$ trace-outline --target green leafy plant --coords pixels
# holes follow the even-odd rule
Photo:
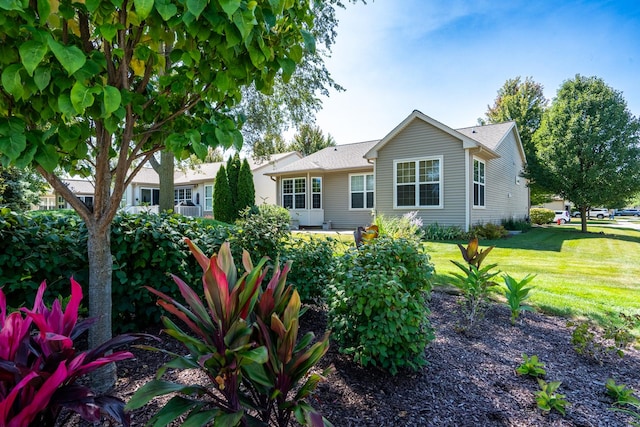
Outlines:
[[[546,375],[545,365],[539,361],[537,355],[533,355],[529,358],[525,352],[522,355],[524,362],[516,368],[516,372],[521,375],[526,375],[534,377],[540,377]]]
[[[356,362],[364,366],[374,366],[395,374],[402,368],[417,369],[425,364],[424,349],[434,336],[428,317],[427,299],[430,291],[433,266],[429,261],[429,257],[415,239],[381,237],[336,259],[336,267],[331,283],[327,286],[325,297],[328,308],[328,324],[342,353],[352,356]]]
[[[518,281],[506,273],[503,277],[506,288],[505,289],[505,296],[507,300],[507,304],[511,311],[511,324],[515,325],[519,316],[522,311],[533,311],[532,307],[523,304],[523,302],[529,298],[529,293],[532,288],[526,286],[536,277],[534,276],[528,275],[520,281]]]
[[[423,221],[418,215],[418,211],[411,211],[399,217],[396,216],[388,217],[382,214],[377,214],[375,217],[374,223],[378,228],[379,234],[382,235],[397,238],[412,238],[421,239],[424,232],[423,229]]]
[[[323,297],[324,289],[331,279],[332,273],[335,263],[334,251],[336,244],[336,240],[330,237],[326,238],[303,238],[294,236],[286,248],[282,259],[291,260],[295,268],[291,269],[288,274],[288,282],[298,291],[303,302],[318,303]]]
[[[484,314],[489,296],[489,290],[497,284],[491,280],[499,273],[490,271],[498,265],[492,264],[481,268],[481,264],[493,248],[492,246],[484,250],[479,250],[478,243],[478,238],[473,238],[466,247],[460,244],[458,246],[464,259],[466,264],[451,260],[454,264],[464,272],[464,275],[459,273],[453,273],[451,284],[458,288],[461,292],[464,299],[462,303],[464,315],[464,321],[461,327],[464,330],[470,330],[475,324]]]
[[[613,404],[617,406],[632,405],[640,405],[640,400],[634,396],[634,390],[630,388],[624,384],[617,384],[613,378],[609,378],[605,384],[606,390],[607,395],[611,397],[614,401]]]
[[[531,230],[531,224],[529,221],[522,219],[518,220],[513,218],[503,219],[501,223],[503,227],[507,230],[516,231],[520,231],[525,232]]]
[[[636,427],[640,427],[640,403],[628,403],[627,407],[623,408],[619,407],[615,407],[615,406],[611,408],[612,411],[617,412],[623,413],[631,417],[635,421],[631,421],[630,425]]]
[[[554,215],[555,217],[554,211],[544,208],[530,208],[530,219],[532,223],[538,225],[547,224],[553,221]]]
[[[504,226],[492,223],[488,223],[484,224],[479,224],[475,226],[471,229],[470,234],[472,236],[480,239],[495,240],[506,237],[508,233]]]
[[[238,227],[234,232],[231,238],[231,242],[234,247],[239,249],[248,251],[253,259],[260,259],[265,256],[275,257],[282,254],[291,234],[289,226],[290,222],[289,212],[284,208],[279,206],[266,204],[262,204],[256,207],[244,209],[240,214],[240,218],[237,222]]]
[[[599,329],[588,321],[571,321],[567,322],[567,327],[574,327],[571,338],[571,343],[575,351],[579,354],[590,357],[602,364],[605,357],[609,354],[614,354],[620,357],[624,357],[624,351],[630,346],[634,344],[637,340],[631,331],[639,325],[640,321],[640,314],[628,315],[624,313],[620,313],[618,322],[609,318],[603,328]]]
[[[285,284],[289,263],[281,270],[276,266],[266,287],[261,289],[268,272],[266,257],[254,266],[247,251],[243,256],[244,273],[239,275],[232,257],[229,243],[223,244],[218,254],[209,258],[187,238],[187,244],[203,270],[202,280],[205,302],[180,278],[172,276],[185,302],[181,303],[167,295],[150,287],[149,291],[159,297],[158,304],[186,325],[188,333],[166,316],[162,318],[166,333],[182,343],[189,353],[184,356],[152,347],[147,349],[168,354],[174,358],[159,370],[156,378],[138,390],[126,406],[130,409],[139,408],[154,397],[174,392],[178,393],[149,421],[152,426],[163,426],[182,416],[186,425],[204,425],[215,421],[215,425],[262,424],[273,423],[278,426],[287,426],[292,413],[300,424],[323,425],[323,418],[307,403],[307,398],[313,391],[322,377],[318,374],[309,375],[309,371],[328,350],[328,335],[312,345],[313,333],[308,333],[297,342],[300,300],[297,292]],[[209,385],[183,384],[162,380],[162,374],[169,368],[174,369],[194,368],[203,371],[210,380]]]
[[[550,412],[551,410],[555,410],[564,416],[566,412],[566,408],[569,404],[565,399],[566,396],[556,392],[562,383],[559,381],[553,381],[548,383],[541,379],[538,379],[540,390],[535,393],[535,397],[538,408],[545,412]]]
[[[466,239],[468,235],[461,227],[457,226],[448,226],[440,225],[437,223],[431,223],[423,227],[423,239],[429,241],[455,240],[458,239]]]
[[[132,353],[125,351],[111,352],[116,348],[139,339],[142,335],[122,335],[114,338],[93,349],[81,352],[76,349],[74,341],[92,325],[93,319],[78,320],[78,312],[82,298],[82,288],[75,280],[71,279],[71,296],[65,310],[57,298],[49,309],[43,301],[47,283],[42,283],[38,289],[33,308],[7,313],[5,293],[0,288],[0,426],[55,426],[63,408],[78,413],[82,418],[90,422],[100,421],[103,414],[126,426],[129,426],[129,417],[124,411],[124,402],[114,396],[97,396],[88,386],[80,384],[79,379],[104,365],[133,357]]]

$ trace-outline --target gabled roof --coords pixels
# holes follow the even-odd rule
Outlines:
[[[515,121],[511,121],[502,123],[483,125],[457,129],[457,131],[475,140],[493,150],[496,150],[509,132],[515,125]]]
[[[370,141],[340,145],[325,148],[288,165],[270,172],[264,173],[267,175],[275,175],[298,172],[312,172],[348,170],[359,169],[372,169],[373,165],[364,158],[364,154],[379,141]]]
[[[420,120],[431,125],[444,132],[461,141],[464,148],[478,148],[488,153],[489,157],[499,157],[499,155],[490,147],[474,138],[470,137],[466,134],[453,129],[424,114],[418,110],[414,110],[410,115],[397,126],[388,134],[368,151],[364,156],[368,159],[374,159],[378,157],[378,151],[384,147],[387,143],[395,137],[410,124],[416,120]]]

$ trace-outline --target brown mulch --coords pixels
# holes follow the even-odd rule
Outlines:
[[[508,308],[499,304],[492,304],[484,319],[475,328],[472,335],[460,333],[457,324],[460,318],[457,301],[459,297],[441,292],[433,292],[430,304],[432,325],[435,329],[436,338],[425,351],[429,365],[417,372],[402,372],[395,376],[370,368],[357,367],[333,345],[321,362],[321,367],[333,366],[334,370],[320,386],[312,405],[336,426],[630,426],[631,418],[621,413],[610,411],[611,400],[605,393],[605,381],[611,377],[640,393],[640,351],[633,349],[626,351],[624,358],[610,357],[600,364],[575,352],[570,343],[571,329],[567,328],[565,319],[527,312],[517,326],[510,326]],[[569,404],[565,417],[553,411],[547,415],[537,408],[534,395],[539,388],[535,378],[518,376],[514,370],[522,361],[522,353],[537,355],[547,368],[546,381],[562,381],[559,392],[565,394]],[[137,360],[120,362],[116,394],[126,400],[142,385],[152,377],[158,367],[167,360],[163,355],[135,349]],[[302,328],[321,336],[326,326],[324,310],[311,306],[301,319]],[[158,409],[159,402],[132,413],[132,425],[142,426]],[[184,383],[193,383],[201,378],[194,372],[173,372]],[[164,345],[177,349],[166,336]]]

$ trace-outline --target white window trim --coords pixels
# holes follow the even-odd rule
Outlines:
[[[289,209],[294,210],[306,210],[309,205],[308,194],[308,180],[306,176],[298,176],[296,177],[282,178],[281,183],[281,202],[280,206],[285,207],[284,198],[285,195],[284,190],[284,182],[290,180],[294,182],[292,186],[293,192],[291,193],[286,193],[292,195],[293,199],[293,205],[295,205],[295,196],[300,194],[304,194],[305,198],[305,207],[303,208],[293,207]],[[304,193],[295,193],[295,181],[299,179],[304,180],[305,184],[305,189]]]
[[[311,177],[309,183],[310,181],[310,193],[309,208],[312,210],[321,210],[323,207],[323,182],[322,177],[316,177]],[[320,195],[320,207],[316,208],[313,207],[313,197],[316,193]],[[317,179],[320,183],[320,191],[318,192],[314,192],[313,189],[313,181]]]
[[[443,155],[432,156],[416,158],[400,159],[395,159],[393,163],[393,209],[399,209],[413,210],[420,209],[426,210],[437,209],[444,209],[444,166]],[[416,175],[419,174],[419,161],[429,161],[432,160],[439,160],[439,180],[440,190],[439,205],[426,205],[422,206],[416,204],[412,206],[398,206],[397,201],[397,164],[400,163],[412,162],[416,163]],[[419,201],[419,183],[416,176],[416,194],[415,201]]]
[[[145,190],[149,190],[151,194],[151,203],[150,201],[149,206],[153,206],[153,194],[154,190],[159,192],[159,188],[149,187],[140,187],[138,193],[138,197],[137,204],[142,205],[142,195],[142,191]]]
[[[210,210],[206,209],[207,205],[207,199],[211,199],[211,212],[213,209],[213,199],[214,185],[212,184],[206,184],[205,186],[204,184],[203,195],[203,203],[204,201],[203,208],[204,210],[208,211]],[[207,192],[207,188],[211,188],[211,196],[209,197],[206,196]]]
[[[472,176],[472,184],[471,193],[472,203],[473,209],[486,209],[487,195],[487,166],[486,161],[473,155],[471,172]],[[475,176],[475,164],[476,160],[484,165],[484,183],[477,183],[484,186],[484,205],[476,205],[474,196],[475,192],[475,183],[476,185]]]
[[[194,193],[192,187],[186,186],[182,186],[178,187],[174,187],[174,204],[176,205],[182,202],[186,202],[188,201],[193,202],[193,195]],[[183,192],[183,196],[181,199],[180,194],[181,190]],[[187,198],[187,190],[190,194]],[[176,198],[176,194],[177,192],[177,196]]]
[[[369,211],[375,208],[375,195],[376,191],[375,174],[371,172],[366,172],[362,173],[353,173],[349,174],[349,189],[348,193],[349,203],[348,201],[350,211]],[[363,194],[364,192],[363,207],[361,208],[352,208],[352,190],[351,186],[352,180],[352,176],[362,176],[364,179],[364,187]],[[373,207],[366,207],[366,196],[367,192],[366,185],[366,179],[370,174],[373,178]]]

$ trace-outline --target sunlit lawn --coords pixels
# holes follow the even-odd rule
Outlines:
[[[587,317],[601,321],[603,317],[616,316],[619,312],[640,313],[640,264],[637,259],[640,254],[640,231],[627,228],[616,228],[600,226],[611,221],[591,221],[587,233],[581,233],[579,223],[533,229],[527,233],[496,241],[481,241],[481,247],[492,245],[496,246],[487,258],[485,263],[497,263],[497,269],[519,279],[529,274],[537,275],[531,284],[535,287],[530,302],[544,312],[569,316]],[[436,282],[446,283],[448,274],[457,270],[451,259],[462,260],[456,242],[428,242],[424,244],[436,268]]]

